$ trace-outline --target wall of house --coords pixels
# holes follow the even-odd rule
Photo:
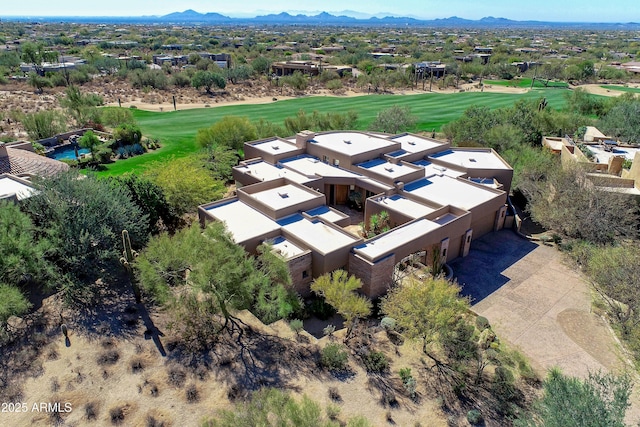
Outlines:
[[[368,261],[351,252],[349,256],[349,273],[361,279],[363,283],[363,287],[361,288],[361,292],[370,298],[374,298],[382,295],[386,293],[392,283],[393,273],[396,262],[396,257],[392,254],[374,263]]]
[[[311,251],[306,251],[302,254],[292,258],[287,261],[289,272],[292,279],[292,284],[294,288],[301,296],[306,297],[310,296],[311,292],[310,289],[310,285],[313,280],[312,261],[312,255]],[[305,278],[303,273],[307,276]]]

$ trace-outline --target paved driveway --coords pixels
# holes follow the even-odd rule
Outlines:
[[[591,313],[590,289],[580,274],[563,264],[561,253],[554,248],[536,244],[518,236],[509,229],[486,235],[472,243],[468,257],[456,260],[451,265],[464,294],[471,297],[473,311],[488,318],[498,336],[516,345],[530,360],[535,368],[543,375],[550,367],[559,366],[566,374],[585,378],[589,371],[604,370],[616,370],[623,366],[615,339],[603,320]]]

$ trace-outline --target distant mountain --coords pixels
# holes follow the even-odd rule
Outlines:
[[[41,22],[64,22],[148,24],[152,23],[198,25],[298,25],[357,26],[383,26],[404,27],[408,26],[440,28],[548,28],[566,28],[602,30],[640,30],[640,24],[632,22],[628,23],[591,23],[569,22],[518,21],[497,17],[485,17],[479,20],[470,20],[455,16],[441,19],[425,20],[412,17],[380,16],[382,14],[364,14],[352,11],[336,12],[340,15],[323,12],[313,15],[300,13],[293,15],[286,12],[250,17],[238,17],[234,18],[213,12],[203,14],[190,9],[182,12],[176,12],[161,16],[125,17],[40,17],[33,16],[27,17],[0,17],[4,20],[15,20]]]

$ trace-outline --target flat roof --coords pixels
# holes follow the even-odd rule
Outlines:
[[[411,162],[415,165],[424,167],[425,173],[425,177],[435,175],[442,174],[453,177],[457,177],[462,176],[467,172],[439,165],[434,164],[427,160],[418,160],[420,161]]]
[[[441,225],[425,219],[420,219],[415,221],[394,229],[384,234],[377,238],[372,239],[354,248],[354,252],[363,256],[373,261],[385,254],[394,252],[398,248],[403,246],[440,227]]]
[[[316,199],[321,195],[309,189],[289,184],[285,184],[285,185],[253,193],[249,193],[249,196],[259,201],[270,208],[277,210],[288,207],[293,206]]]
[[[282,226],[282,229],[292,234],[310,246],[325,254],[326,254],[349,245],[355,244],[359,239],[345,232],[333,228],[325,224],[321,221],[317,219],[311,220],[304,218],[302,215],[296,214],[279,221]]]
[[[633,161],[636,153],[640,151],[640,148],[622,147],[615,146],[611,147],[611,151],[606,151],[602,145],[585,145],[594,155],[598,163],[608,164],[610,158],[614,156],[621,156],[625,157],[625,159]]]
[[[315,157],[306,155],[303,155],[281,160],[279,164],[283,165],[301,174],[308,176],[335,177],[350,178],[356,178],[362,176],[351,171],[324,163]]]
[[[34,188],[9,176],[0,176],[0,198],[7,197],[15,193],[17,200],[22,200],[28,198],[34,194],[35,192]]]
[[[395,141],[401,143],[402,149],[410,153],[414,153],[424,151],[446,145],[442,142],[438,141],[421,137],[416,135],[406,134],[400,136],[389,138]]]
[[[260,141],[250,144],[254,147],[266,153],[273,154],[273,155],[277,154],[293,152],[299,149],[296,145],[284,140],[276,138],[264,141]]]
[[[404,190],[414,195],[441,205],[451,205],[468,210],[493,199],[499,196],[499,194],[484,188],[476,186],[461,180],[446,176],[436,175],[405,184]]]
[[[330,222],[334,223],[340,220],[344,219],[348,217],[347,215],[333,209],[332,209],[325,205],[306,211],[305,213],[311,216],[316,216],[324,219]]]
[[[314,137],[309,143],[325,147],[330,150],[350,155],[355,155],[386,147],[392,147],[397,146],[397,143],[386,138],[364,133],[352,132],[330,132],[332,133],[319,134]]]
[[[382,176],[385,176],[395,180],[400,178],[408,174],[416,172],[417,169],[400,163],[396,164],[378,158],[357,165],[357,166]]]
[[[205,208],[214,218],[225,223],[228,230],[232,235],[236,243],[239,243],[271,232],[279,229],[280,225],[263,214],[242,202],[236,199],[229,202]]]
[[[282,236],[277,237],[269,240],[269,242],[276,253],[280,254],[283,258],[287,259],[304,253],[305,249],[301,248],[293,243]]]
[[[467,169],[500,169],[507,170],[511,169],[496,153],[488,149],[484,150],[451,149],[436,153],[428,157],[436,159]]]
[[[243,173],[251,175],[262,181],[268,181],[275,180],[282,177],[286,178],[298,183],[303,184],[309,181],[309,178],[294,171],[273,165],[262,160],[258,162],[254,162],[244,165],[239,165],[234,168]]]
[[[409,216],[415,219],[423,217],[435,211],[435,209],[397,194],[392,196],[382,196],[378,198],[380,204],[388,206],[388,208]]]

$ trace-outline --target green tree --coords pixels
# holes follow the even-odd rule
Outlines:
[[[197,224],[169,236],[165,234],[152,238],[147,247],[136,260],[135,265],[140,284],[158,303],[168,306],[175,320],[174,325],[185,343],[191,350],[201,350],[211,343],[216,334],[226,330],[232,332],[239,323],[233,314],[233,310],[250,309],[267,323],[289,316],[297,301],[286,283],[290,283],[288,276],[282,277],[281,272],[286,271],[286,265],[281,258],[258,261],[245,252],[243,248],[235,244],[222,223],[212,223],[202,231]],[[263,310],[267,304],[273,304],[269,309]],[[276,268],[275,263],[282,264]]]
[[[381,310],[387,316],[395,319],[399,328],[408,339],[422,341],[422,352],[438,364],[443,363],[428,349],[433,342],[441,342],[446,334],[450,334],[454,327],[467,312],[469,307],[468,300],[460,296],[460,288],[457,284],[451,283],[443,278],[430,278],[423,281],[411,279],[404,283],[391,289],[381,304]]]
[[[31,305],[19,288],[15,286],[0,283],[0,332],[5,328],[7,320],[12,316],[20,316],[25,313],[30,309]]]
[[[636,143],[640,141],[640,99],[633,97],[625,97],[622,101],[616,102],[613,106],[602,118],[599,123],[599,128],[608,135],[622,140],[627,142]]]
[[[347,272],[343,270],[337,270],[333,272],[325,274],[315,279],[311,285],[311,290],[318,295],[324,297],[325,301],[329,304],[344,318],[347,329],[345,340],[348,340],[358,319],[366,317],[370,315],[372,306],[371,301],[364,296],[359,295],[355,292],[363,286],[361,280],[354,276],[348,276]]]
[[[93,158],[95,148],[103,142],[98,138],[98,136],[92,131],[90,130],[85,132],[83,136],[78,139],[78,146],[89,149]]]
[[[63,132],[66,130],[66,121],[64,115],[58,111],[52,110],[46,110],[42,111],[25,114],[19,118],[25,128],[30,139],[34,141],[51,137]]]
[[[53,85],[50,79],[46,77],[41,76],[35,72],[30,72],[27,81],[30,86],[34,87],[38,93],[42,93],[44,88],[48,87],[52,87]]]
[[[54,249],[48,240],[36,238],[37,230],[28,216],[21,212],[16,204],[0,201],[0,283],[9,283],[15,285],[33,283],[46,285],[47,281],[56,277],[56,272],[53,266],[46,259]]]
[[[101,121],[104,125],[114,127],[124,124],[137,124],[130,109],[125,108],[113,107],[106,107],[100,109],[101,115]]]
[[[404,107],[397,105],[395,105],[379,112],[374,120],[369,127],[370,130],[394,134],[412,129],[415,125],[417,121],[416,117],[412,115],[409,107]]]
[[[77,125],[81,127],[89,123],[99,123],[101,115],[98,111],[96,107],[104,104],[104,102],[101,96],[94,94],[83,94],[77,86],[71,84],[65,91],[65,96],[60,102],[62,106],[66,108],[69,114],[74,120]]]
[[[208,147],[204,150],[203,157],[206,167],[210,170],[213,177],[224,182],[231,182],[233,179],[232,172],[232,168],[238,164],[240,157],[238,151],[225,146],[213,145]]]
[[[543,397],[534,405],[533,414],[529,419],[523,420],[518,424],[525,426],[564,427],[623,427],[627,425],[624,420],[626,411],[630,405],[629,398],[631,393],[632,383],[628,375],[616,376],[612,374],[590,373],[587,379],[583,380],[577,378],[565,376],[558,368],[554,368],[549,373],[543,384]]]
[[[148,178],[162,189],[168,202],[176,214],[181,215],[187,212],[195,212],[198,205],[222,198],[226,190],[223,182],[212,177],[198,157],[191,156],[172,160],[161,164],[156,164],[149,168],[145,174]]]
[[[577,165],[571,168],[562,168],[558,166],[545,172],[545,179],[527,187],[527,194],[529,198],[529,209],[533,219],[548,229],[554,230],[572,238],[582,239],[595,243],[610,243],[620,238],[637,238],[637,225],[638,217],[637,206],[631,198],[619,194],[601,190],[594,186],[587,176],[586,171]]]
[[[149,237],[145,233],[147,218],[131,200],[128,193],[123,189],[112,186],[107,180],[100,180],[91,175],[80,178],[77,172],[69,171],[50,178],[33,180],[37,193],[22,203],[23,208],[29,215],[40,232],[47,236],[56,250],[52,257],[62,272],[68,273],[69,283],[63,283],[63,289],[67,297],[80,300],[94,296],[97,289],[93,284],[87,285],[91,280],[95,280],[104,268],[118,262],[122,249],[121,234],[122,230],[128,230],[133,244],[137,247],[144,245]]]
[[[200,70],[193,75],[191,82],[192,86],[197,89],[204,88],[207,93],[211,93],[211,88],[215,86],[216,87],[222,89],[226,88],[226,83],[224,78],[219,74],[210,71]]]
[[[230,116],[225,116],[209,128],[199,129],[196,135],[196,143],[202,147],[216,146],[229,147],[238,150],[242,149],[245,142],[257,139],[257,134],[255,126],[249,121],[248,117]]]
[[[122,187],[128,192],[131,199],[148,219],[146,230],[148,234],[157,234],[165,227],[172,231],[177,227],[179,219],[173,211],[164,194],[163,190],[149,179],[135,174],[127,174],[116,177],[109,178],[113,185]]]
[[[117,126],[113,131],[113,136],[116,141],[123,145],[128,145],[138,143],[141,141],[142,133],[138,125],[134,123],[122,123]]]

